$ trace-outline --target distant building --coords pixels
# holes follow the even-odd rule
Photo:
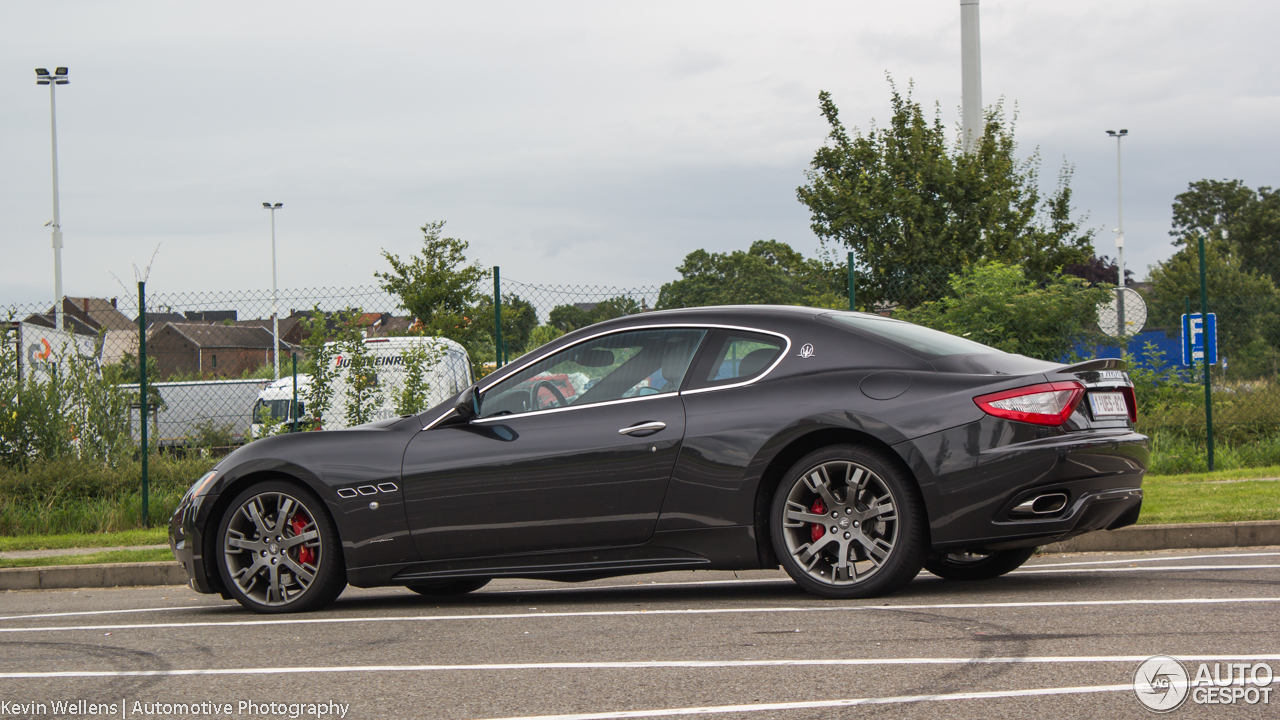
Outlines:
[[[153,331],[148,340],[148,356],[155,358],[161,379],[166,380],[175,375],[211,378],[234,378],[273,362],[275,350],[271,331],[260,327],[245,327],[234,325],[168,322]],[[294,351],[288,343],[280,342],[279,351],[284,355]]]

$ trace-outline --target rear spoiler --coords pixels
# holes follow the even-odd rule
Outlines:
[[[1055,371],[1065,373],[1090,372],[1096,372],[1106,370],[1118,370],[1122,371],[1127,370],[1127,362],[1123,360],[1114,358],[1105,358],[1101,359],[1095,359],[1071,365],[1062,366]]]

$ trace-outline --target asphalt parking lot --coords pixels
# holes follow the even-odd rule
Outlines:
[[[572,585],[522,580],[497,581],[469,596],[441,601],[396,588],[348,589],[330,609],[305,615],[259,616],[183,587],[10,592],[0,595],[0,700],[10,703],[4,716],[57,717],[56,700],[114,705],[114,717],[338,717],[359,718],[661,717],[712,713],[716,718],[972,717],[1146,717],[1130,685],[1140,661],[1155,654],[1179,657],[1193,670],[1198,661],[1266,663],[1280,671],[1280,547],[1211,550],[1038,556],[1011,576],[978,583],[948,583],[925,573],[892,597],[866,601],[829,601],[806,595],[779,572],[654,574]],[[1272,697],[1270,707],[1182,705],[1172,717],[1274,717],[1280,698]],[[185,713],[174,712],[173,703],[190,703]]]

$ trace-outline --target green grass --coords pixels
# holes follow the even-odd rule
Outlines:
[[[1139,524],[1157,524],[1280,520],[1280,479],[1280,466],[1229,469],[1207,473],[1177,475],[1148,475],[1144,482],[1144,499]],[[1256,478],[1274,478],[1269,480]]]
[[[123,550],[88,554],[51,556],[35,558],[0,558],[0,568],[36,567],[70,565],[84,565],[110,563],[125,563],[174,561],[174,556],[168,548],[162,549],[132,550]]]
[[[167,544],[167,529],[163,527],[156,528],[102,533],[87,533],[52,535],[28,535],[12,537],[0,537],[0,552],[15,551],[107,547],[119,547]]]
[[[144,528],[141,512],[140,464],[132,461],[122,462],[116,467],[69,458],[35,464],[26,471],[0,467],[0,536],[81,534],[125,531]],[[148,515],[151,527],[163,527],[192,482],[216,463],[218,459],[196,457],[178,458],[168,455],[157,455],[150,458]]]

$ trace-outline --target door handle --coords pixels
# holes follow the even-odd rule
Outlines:
[[[666,423],[659,421],[652,421],[635,425],[618,430],[619,435],[630,435],[637,433],[651,434],[666,428]]]

